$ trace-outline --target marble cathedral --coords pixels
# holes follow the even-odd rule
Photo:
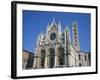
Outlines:
[[[62,29],[62,27],[59,21],[58,25],[54,19],[53,20],[47,27],[46,32],[46,33],[41,32],[39,36],[38,35],[37,45],[35,51],[34,58],[33,67],[34,69],[49,68],[58,68],[62,67],[60,68],[67,67],[76,67],[85,66],[89,66],[91,65],[90,56],[90,52],[81,51],[80,48],[79,40],[78,31],[78,27],[77,22],[73,22],[72,24],[73,40],[74,41],[71,41],[70,32],[69,28],[68,27],[67,25],[66,29]]]

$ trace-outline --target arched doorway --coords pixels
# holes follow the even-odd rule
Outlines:
[[[45,66],[45,57],[46,53],[45,50],[41,50],[41,67],[44,68]]]
[[[53,68],[55,60],[55,50],[52,48],[50,48],[49,51],[50,52],[49,57],[49,68]]]
[[[59,63],[60,66],[64,65],[65,61],[64,60],[64,48],[60,47],[58,49],[59,55],[59,59],[58,57]]]

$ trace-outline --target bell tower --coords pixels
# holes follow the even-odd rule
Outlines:
[[[73,38],[73,44],[76,51],[80,51],[80,46],[78,33],[78,27],[77,22],[74,22],[72,25]]]

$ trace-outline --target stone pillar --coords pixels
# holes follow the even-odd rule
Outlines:
[[[59,57],[59,52],[57,47],[55,50],[55,67],[59,66],[59,59],[58,61]]]
[[[46,54],[45,61],[45,68],[48,68],[49,66],[49,52],[50,51],[46,50]]]
[[[35,55],[34,57],[33,68],[37,68],[37,56]]]
[[[41,68],[41,57],[39,56],[38,58],[37,67],[40,68]]]
[[[41,68],[41,52],[39,51],[38,55],[37,64],[37,68]]]

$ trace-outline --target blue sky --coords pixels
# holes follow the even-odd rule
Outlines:
[[[88,51],[92,50],[90,48],[91,44],[90,46],[90,35],[91,37],[90,30],[91,30],[90,28],[91,24],[90,26],[91,15],[87,13],[75,13],[63,12],[59,12],[43,11],[35,11],[27,10],[23,10],[23,42],[22,40],[23,44],[23,49],[25,49],[26,50],[34,53],[34,49],[36,46],[37,41],[37,37],[41,32],[42,30],[45,34],[47,26],[47,25],[51,23],[54,17],[56,19],[54,20],[58,23],[60,20],[63,29],[65,29],[67,25],[68,25],[68,26],[70,30],[71,36],[71,41],[72,39],[72,23],[75,21],[77,21],[78,27],[79,37],[80,45],[80,49],[83,51]]]

